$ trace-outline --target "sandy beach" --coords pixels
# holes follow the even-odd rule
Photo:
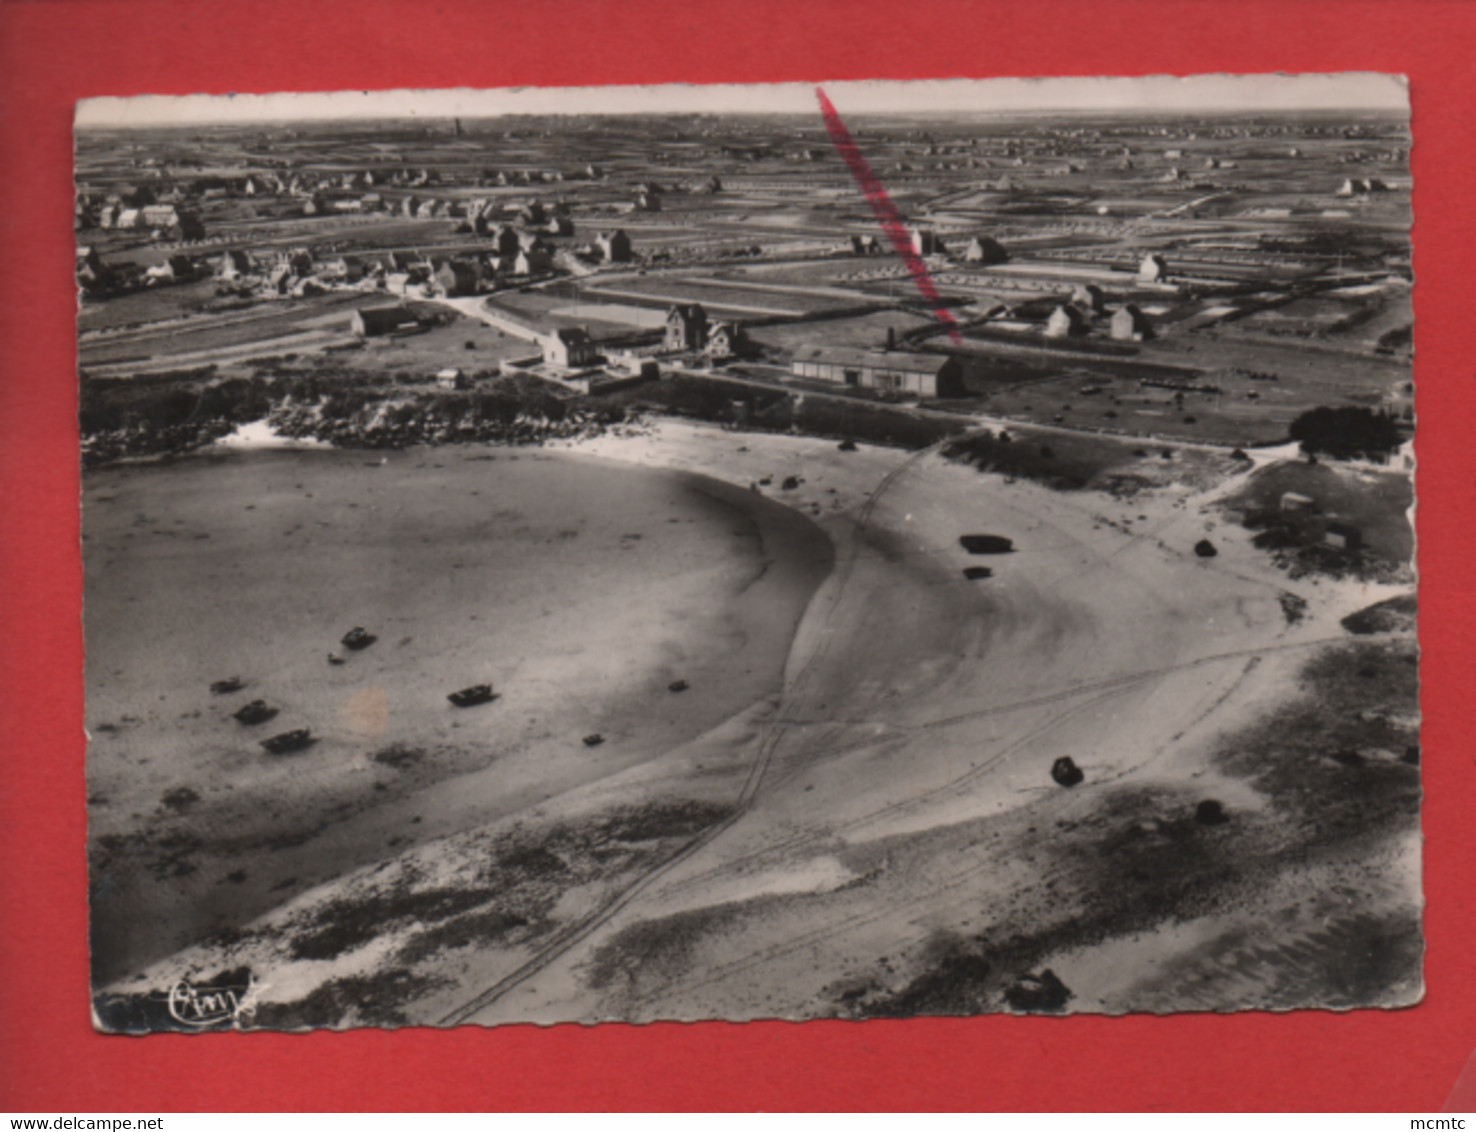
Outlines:
[[[1309,949],[1366,951],[1371,930],[1396,959],[1418,945],[1417,911],[1407,904],[1419,835],[1406,825],[1346,853],[1288,854],[1304,830],[1248,772],[1227,770],[1223,742],[1294,700],[1300,667],[1322,649],[1347,643],[1337,619],[1401,589],[1322,579],[1289,580],[1215,506],[1247,472],[1226,466],[1205,485],[1172,485],[1128,499],[1005,481],[937,456],[659,420],[646,431],[532,453],[446,449],[392,455],[382,471],[335,452],[302,480],[300,456],[243,465],[282,542],[320,498],[377,510],[338,533],[332,563],[354,580],[275,577],[269,593],[317,594],[298,611],[180,609],[186,624],[288,625],[304,656],[287,662],[264,630],[194,656],[154,657],[158,685],[199,687],[225,668],[271,673],[273,695],[324,722],[324,750],[266,772],[212,706],[166,705],[147,718],[178,739],[164,768],[143,768],[126,729],[95,743],[93,791],[135,789],[133,807],[189,774],[233,768],[277,806],[288,783],[311,840],[280,846],[281,814],[207,853],[216,874],[247,853],[246,881],[174,876],[149,897],[144,867],[117,901],[125,946],[107,970],[122,995],[244,964],[256,976],[258,1025],[310,1025],[904,1015],[999,1009],[1002,984],[1045,960],[1069,975],[1074,1009],[1118,1011],[1177,1001],[1153,982],[1171,960],[1215,989],[1217,1008],[1335,999]],[[90,699],[89,726],[121,718],[139,680],[127,651],[173,601],[119,591]],[[209,459],[162,470],[121,469],[89,479],[88,565],[132,530],[136,477],[214,474]],[[546,493],[499,524],[444,500],[473,481],[467,466],[487,472],[485,492],[515,492],[504,472],[567,480],[587,527],[556,516]],[[321,652],[372,607],[383,639],[354,667],[323,671]],[[506,700],[464,716],[411,703],[481,677],[508,687]],[[212,883],[253,914],[198,947]],[[396,547],[435,538],[388,573],[361,565],[388,520]],[[140,900],[173,901],[172,933],[128,932]],[[382,768],[370,754],[394,743],[432,752],[409,773]],[[1303,896],[1334,877],[1367,921]],[[958,544],[971,531],[1011,539],[1013,552],[978,558]],[[1191,816],[1206,797],[1236,816],[1227,827],[1199,829]],[[1085,784],[1063,791],[1048,773],[1063,754],[1083,768]],[[510,576],[522,539],[539,546],[537,578]],[[212,535],[220,587],[238,553]],[[1250,955],[1265,968],[1236,981],[1215,975]],[[1390,1004],[1418,997],[1417,984],[1378,985]],[[577,737],[597,729],[608,739],[592,756]],[[1257,925],[1275,921],[1278,943],[1257,944]],[[993,576],[973,581],[963,569],[983,561]],[[1221,549],[1213,559],[1192,551],[1206,537]]]
[[[431,838],[467,829],[644,760],[711,727],[777,689],[794,625],[830,562],[830,544],[802,517],[759,496],[686,474],[617,467],[592,455],[451,447],[381,456],[339,451],[230,451],[89,473],[84,491],[90,819],[95,862],[94,959],[104,982],[215,933],[231,930],[306,888]],[[300,756],[272,757],[256,741],[304,725],[320,740]],[[459,712],[445,695],[481,681],[494,684],[496,702]],[[237,724],[229,713],[258,698],[280,713],[256,728]],[[379,638],[361,653],[343,649],[338,638],[360,624]],[[216,697],[208,685],[239,675],[241,691]],[[579,740],[596,732],[606,741],[592,749]],[[691,692],[667,691],[680,678]]]

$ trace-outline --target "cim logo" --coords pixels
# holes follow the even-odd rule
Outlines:
[[[235,1021],[244,1014],[251,1013],[247,1001],[252,984],[251,976],[247,972],[244,984],[229,975],[197,986],[184,979],[171,987],[167,997],[168,1012],[173,1019],[187,1027],[201,1029]]]

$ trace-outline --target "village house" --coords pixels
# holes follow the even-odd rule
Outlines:
[[[144,206],[140,211],[142,225],[151,228],[168,228],[177,223],[179,218],[178,213],[174,206],[170,204],[156,204]]]
[[[1093,284],[1079,284],[1073,290],[1070,302],[1093,314],[1105,312],[1105,297],[1101,288]]]
[[[1157,253],[1147,255],[1141,260],[1138,272],[1138,281],[1143,282],[1167,282],[1168,267],[1163,257]]]
[[[872,351],[839,347],[814,347],[797,353],[791,366],[795,376],[828,381],[852,387],[911,394],[923,398],[963,396],[962,368],[957,359],[947,356],[887,351]]]
[[[1135,304],[1128,304],[1113,313],[1110,325],[1110,334],[1113,339],[1121,341],[1144,341],[1153,337],[1151,322],[1143,312]]]
[[[608,233],[602,232],[597,236],[596,245],[607,263],[630,262],[632,255],[632,247],[630,238],[622,228]]]
[[[918,229],[912,233],[912,246],[914,253],[920,256],[938,255],[946,252],[945,246],[941,238],[932,229]]]
[[[965,262],[986,266],[1007,263],[1010,256],[999,242],[989,236],[975,236],[970,241],[964,253]]]
[[[693,303],[677,305],[670,308],[666,320],[664,347],[667,352],[681,352],[701,350],[706,345],[708,325],[707,315],[702,305]]]
[[[600,357],[599,350],[586,331],[581,328],[559,328],[541,340],[544,363],[566,369],[573,369],[597,364]]]
[[[1070,304],[1057,305],[1048,318],[1043,332],[1045,337],[1053,339],[1084,335],[1090,330],[1089,319],[1080,308]]]
[[[474,264],[461,260],[448,259],[440,262],[433,273],[432,278],[438,291],[446,297],[457,297],[477,294],[480,273]]]
[[[319,275],[344,283],[353,284],[362,281],[368,272],[367,264],[360,256],[339,256],[322,264]]]
[[[489,253],[484,257],[484,262],[488,271],[497,276],[509,276],[516,273],[518,258],[517,254],[507,253],[501,254]]]
[[[535,275],[547,273],[552,270],[552,258],[549,252],[536,247],[520,251],[517,255],[514,267],[513,274],[520,275]]]
[[[518,232],[512,227],[506,223],[497,225],[491,233],[492,247],[495,254],[500,255],[516,255],[520,248],[520,242]]]
[[[742,342],[742,331],[736,324],[725,322],[717,322],[712,325],[707,337],[706,350],[709,357],[716,359],[728,359],[736,355]]]
[[[180,282],[195,278],[196,272],[192,261],[185,256],[171,256],[163,262],[149,267],[144,274],[144,281],[149,284]]]
[[[246,275],[254,274],[257,268],[248,252],[237,249],[231,249],[222,253],[216,268],[216,277],[222,280],[234,280]]]

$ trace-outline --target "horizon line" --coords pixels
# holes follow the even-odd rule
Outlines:
[[[1406,77],[1367,71],[1331,74],[1301,74],[1012,77],[737,84],[673,84],[423,90],[340,91],[109,96],[78,100],[74,117],[75,129],[379,120],[401,118],[486,120],[506,117],[660,115],[816,116],[814,91],[822,88],[849,117],[926,115],[1115,114],[1119,115],[1358,113],[1410,114]]]

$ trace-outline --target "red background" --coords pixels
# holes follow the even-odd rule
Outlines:
[[[0,1],[0,740],[0,1109],[41,1111],[777,1108],[1438,1110],[1476,1043],[1476,982],[1472,972],[1475,764],[1469,691],[1476,593],[1461,583],[1472,554],[1473,430],[1470,250],[1476,211],[1476,4],[1430,0],[1123,0],[928,2],[577,0],[441,0],[243,0],[213,4],[164,0]],[[1407,73],[1413,98],[1419,514],[1428,952],[1426,1001],[1393,1013],[840,1022],[425,1030],[333,1034],[104,1037],[91,1032],[87,996],[79,539],[70,172],[72,102],[87,95],[424,87],[1273,71],[1313,72],[1354,69]]]

